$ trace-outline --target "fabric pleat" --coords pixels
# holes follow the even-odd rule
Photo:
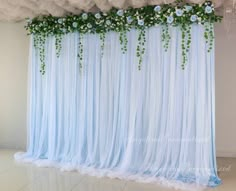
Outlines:
[[[139,31],[134,29],[127,33],[128,42],[126,54],[122,54],[118,33],[110,32],[106,34],[103,55],[99,35],[93,34],[86,34],[81,40],[79,33],[73,33],[63,36],[61,54],[57,58],[54,37],[48,37],[45,45],[46,59],[46,75],[40,75],[40,63],[39,52],[33,45],[33,40],[31,40],[31,47],[29,73],[28,122],[28,144],[27,153],[15,154],[17,160],[33,162],[40,166],[54,166],[66,170],[76,170],[98,176],[108,176],[147,182],[158,182],[180,188],[184,187],[188,184],[208,186],[216,186],[221,183],[217,175],[217,170],[215,152],[215,108],[214,65],[214,49],[208,54],[204,36],[204,26],[192,25],[191,33],[192,39],[190,50],[187,56],[187,63],[184,71],[181,67],[182,62],[181,29],[177,27],[170,27],[171,40],[167,52],[163,49],[162,34],[161,26],[146,29],[146,40],[141,70],[138,69],[138,59],[136,55],[137,40]],[[82,69],[79,63],[79,40],[83,43]]]

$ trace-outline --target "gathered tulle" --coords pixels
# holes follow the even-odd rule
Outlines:
[[[25,153],[21,152],[17,152],[14,157],[17,162],[32,163],[36,165],[38,167],[48,168],[49,167],[57,168],[64,172],[76,171],[80,173],[80,174],[84,174],[97,177],[99,178],[103,177],[116,178],[127,181],[133,181],[143,183],[152,183],[164,186],[164,187],[173,188],[178,190],[197,191],[201,191],[205,190],[208,186],[214,187],[220,184],[221,184],[221,180],[217,177],[211,177],[208,184],[204,185],[205,184],[197,184],[196,182],[196,178],[192,177],[179,177],[175,179],[171,179],[159,176],[154,177],[150,176],[147,174],[135,174],[129,173],[125,171],[121,171],[120,169],[100,169],[92,167],[87,167],[78,165],[74,165],[70,163],[61,163],[44,159],[35,159],[27,157]]]
[[[82,40],[77,32],[65,35],[62,40],[62,49],[58,59],[55,46],[55,38],[48,36],[45,47],[45,56],[46,72],[44,76],[39,73],[40,67],[40,57],[39,52],[33,45],[31,40],[31,54],[29,70],[28,147],[26,153],[16,153],[15,160],[23,162],[31,162],[41,167],[54,167],[66,171],[77,171],[99,177],[105,176],[142,182],[152,182],[179,189],[202,189],[207,186],[213,187],[219,185],[221,182],[217,175],[217,170],[215,152],[215,122],[214,71],[214,52],[208,53],[204,37],[204,26],[193,25],[191,30],[192,40],[186,68],[182,71],[181,29],[177,27],[170,28],[171,38],[168,51],[164,51],[163,47],[161,27],[154,27],[146,30],[145,53],[140,71],[138,67],[138,59],[136,53],[138,30],[132,30],[127,33],[128,42],[126,54],[122,54],[119,38],[119,34],[113,32],[106,34],[104,50],[101,50],[100,36],[93,34],[84,35]],[[83,45],[83,58],[81,63],[78,56],[80,41]]]

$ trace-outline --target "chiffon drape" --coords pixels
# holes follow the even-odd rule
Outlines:
[[[141,70],[138,70],[138,60],[136,53],[138,30],[133,30],[127,33],[128,41],[126,54],[122,54],[118,33],[111,32],[106,35],[104,53],[101,57],[101,51],[99,35],[87,34],[81,39],[83,46],[83,53],[82,68],[80,68],[78,55],[79,49],[79,33],[73,33],[65,35],[62,40],[62,48],[59,59],[56,55],[55,42],[55,37],[49,37],[46,42],[46,73],[42,76],[39,71],[40,67],[39,53],[31,40],[31,54],[29,72],[28,147],[26,153],[16,154],[16,159],[26,161],[32,161],[41,166],[55,166],[67,170],[77,170],[95,175],[115,177],[150,182],[156,181],[176,186],[184,185],[181,183],[191,183],[209,186],[215,186],[221,183],[216,171],[215,144],[215,103],[214,80],[214,51],[207,53],[208,47],[205,42],[203,26],[193,25],[191,31],[192,41],[185,70],[181,69],[182,60],[181,31],[178,27],[170,27],[171,39],[167,53],[163,48],[161,27],[154,27],[146,30],[146,43]]]

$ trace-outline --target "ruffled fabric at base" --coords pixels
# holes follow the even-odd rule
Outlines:
[[[62,171],[77,171],[81,174],[87,174],[91,176],[100,177],[119,178],[117,179],[133,181],[143,183],[151,183],[158,184],[165,187],[172,188],[178,190],[201,191],[205,190],[208,187],[213,187],[217,186],[221,184],[221,180],[217,177],[215,176],[211,176],[207,184],[197,183],[196,178],[192,177],[186,177],[182,176],[175,179],[169,179],[165,177],[157,176],[154,177],[142,174],[133,174],[125,172],[123,172],[117,169],[100,169],[92,167],[87,167],[79,165],[72,165],[68,163],[64,163],[52,161],[45,159],[37,159],[27,156],[27,153],[21,152],[19,152],[14,155],[15,160],[18,162],[28,163],[32,163],[39,167],[51,167],[60,169]]]

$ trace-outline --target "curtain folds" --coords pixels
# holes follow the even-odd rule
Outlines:
[[[108,176],[150,182],[155,181],[178,187],[189,184],[198,184],[208,186],[216,186],[222,181],[217,177],[215,151],[215,111],[214,68],[214,51],[208,54],[204,36],[204,26],[193,25],[191,31],[192,41],[185,70],[181,69],[182,58],[181,37],[181,30],[177,27],[170,28],[171,39],[168,51],[164,51],[161,36],[161,27],[154,27],[146,30],[146,36],[147,40],[141,70],[138,70],[138,60],[136,53],[138,30],[132,30],[127,35],[128,39],[127,54],[122,54],[118,33],[111,32],[107,34],[105,40],[104,54],[101,58],[100,40],[98,35],[89,34],[84,36],[81,40],[83,44],[83,53],[82,68],[80,69],[78,54],[79,50],[79,33],[66,34],[62,40],[62,49],[59,59],[56,55],[55,42],[55,37],[49,37],[46,42],[46,72],[44,76],[39,73],[40,67],[39,53],[31,40],[31,58],[29,71],[28,148],[25,154],[16,154],[16,159],[34,162],[40,166],[54,166],[59,167],[63,170],[77,170],[99,176]]]

